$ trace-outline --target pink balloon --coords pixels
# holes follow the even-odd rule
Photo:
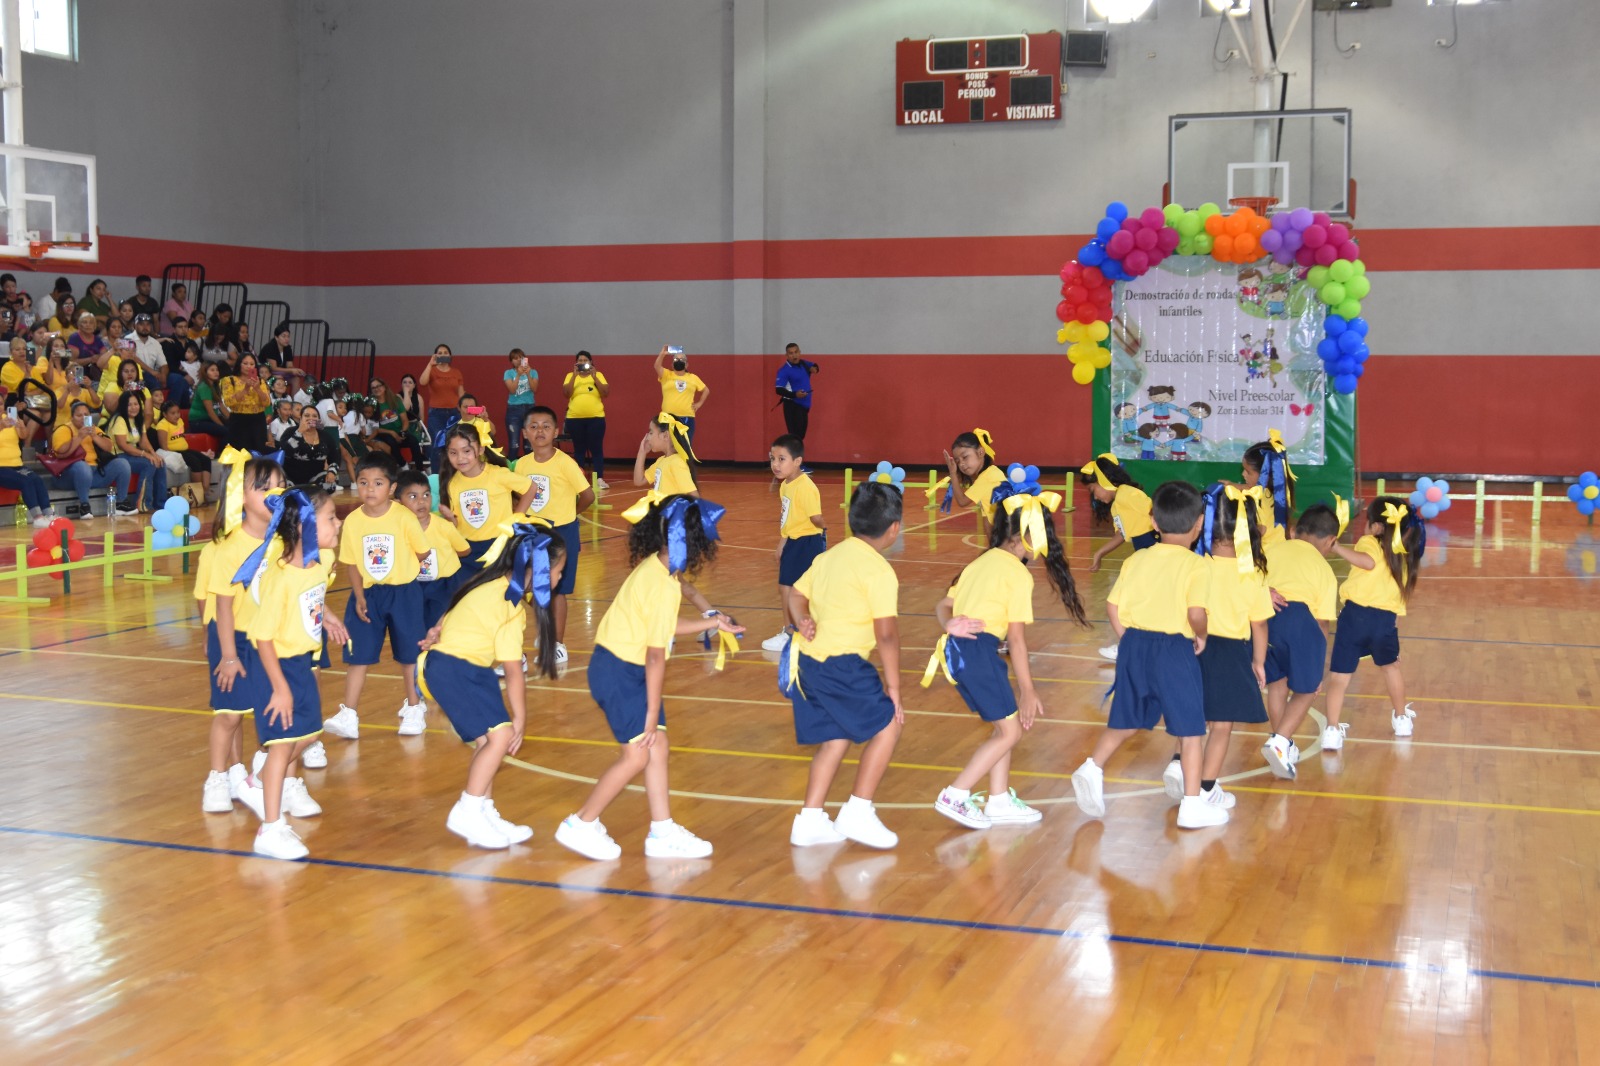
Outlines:
[[[1121,229],[1126,232],[1135,233],[1144,227],[1143,226],[1138,216],[1130,216],[1121,223]]]
[[[1427,501],[1436,503],[1443,499],[1444,495],[1443,490],[1435,486],[1431,486],[1425,491],[1424,496]]]
[[[1156,246],[1158,241],[1158,231],[1154,229],[1141,229],[1134,237],[1134,242],[1137,248],[1148,252]]]
[[[1148,266],[1153,267],[1160,263],[1163,259],[1167,257],[1167,252],[1161,249],[1159,246],[1155,249],[1147,252]]]
[[[1313,250],[1314,261],[1318,265],[1327,266],[1336,261],[1338,257],[1336,249],[1330,244],[1325,244]]]
[[[1322,227],[1326,230],[1332,223],[1331,217],[1326,212],[1315,212],[1313,215],[1313,223]]]
[[[1149,269],[1149,260],[1145,251],[1138,249],[1129,252],[1123,260],[1123,266],[1125,271],[1132,275],[1137,276],[1141,275]]]
[[[1350,232],[1347,226],[1341,223],[1334,223],[1327,227],[1329,242],[1337,246],[1350,239]]]
[[[1151,207],[1144,210],[1139,217],[1142,224],[1146,229],[1159,230],[1165,223],[1164,212],[1159,208]]]
[[[1313,249],[1321,248],[1328,240],[1327,230],[1323,226],[1314,224],[1303,230],[1302,237],[1304,246]]]
[[[1281,249],[1283,245],[1283,233],[1277,229],[1270,229],[1260,236],[1259,241],[1261,248],[1271,254]]]
[[[1360,247],[1352,240],[1346,240],[1338,247],[1338,257],[1353,262],[1360,258]]]
[[[1135,249],[1135,237],[1126,230],[1121,230],[1109,239],[1106,246],[1106,251],[1114,259],[1124,259],[1128,253]]]
[[[1311,249],[1303,246],[1295,252],[1294,258],[1297,264],[1304,267],[1310,267],[1316,265],[1315,252]]]
[[[1164,254],[1173,252],[1181,241],[1181,236],[1176,229],[1170,226],[1165,226],[1158,232],[1158,247]]]

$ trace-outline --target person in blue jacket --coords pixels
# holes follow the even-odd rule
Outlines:
[[[785,363],[779,368],[775,383],[775,390],[781,399],[788,432],[803,442],[807,431],[812,400],[811,376],[819,372],[817,363],[802,360],[800,345],[792,342],[786,346]]]

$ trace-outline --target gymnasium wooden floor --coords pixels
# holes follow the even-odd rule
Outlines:
[[[1085,574],[1091,544],[1081,489],[1069,549],[1097,626],[1073,628],[1040,582],[1030,640],[1047,712],[1014,757],[1018,790],[1047,813],[1034,828],[966,832],[928,808],[984,733],[947,684],[915,685],[938,630],[930,612],[959,566],[977,554],[970,512],[929,523],[917,491],[899,554],[908,727],[879,797],[901,846],[884,854],[853,845],[800,852],[786,842],[807,767],[760,641],[776,629],[775,499],[761,473],[708,473],[703,492],[730,507],[721,560],[701,586],[752,630],[723,675],[687,649],[668,665],[675,817],[717,845],[711,861],[647,862],[643,795],[627,793],[605,817],[625,857],[594,865],[554,844],[551,834],[615,751],[581,673],[596,623],[625,575],[618,512],[603,513],[580,568],[569,633],[573,668],[531,694],[527,742],[495,786],[499,809],[537,829],[533,841],[500,854],[471,850],[442,826],[463,781],[466,754],[436,712],[424,737],[397,738],[398,670],[377,667],[363,701],[361,741],[327,740],[330,767],[306,776],[326,815],[297,823],[314,856],[298,865],[251,857],[255,817],[200,812],[208,720],[203,641],[187,582],[101,586],[92,574],[46,608],[0,604],[0,1041],[7,1063],[192,1062],[908,1063],[1573,1062],[1600,1060],[1600,758],[1598,536],[1559,500],[1535,535],[1526,505],[1493,506],[1479,530],[1463,501],[1435,528],[1420,589],[1403,628],[1407,679],[1421,714],[1413,740],[1391,736],[1375,670],[1357,674],[1343,757],[1307,752],[1297,784],[1262,771],[1258,734],[1242,734],[1229,761],[1239,802],[1227,828],[1180,833],[1158,780],[1170,746],[1159,734],[1130,744],[1107,773],[1115,800],[1102,823],[1077,812],[1068,778],[1102,725],[1104,599],[1112,573]],[[824,474],[824,500],[835,515],[841,479]],[[26,530],[5,528],[3,570]],[[341,672],[323,680],[324,706],[337,704]]]

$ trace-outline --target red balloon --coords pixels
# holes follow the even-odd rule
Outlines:
[[[80,541],[74,539],[69,541],[68,548],[68,557],[70,561],[75,562],[81,561],[86,556],[86,549],[84,544]]]
[[[1058,320],[1065,322],[1071,320],[1074,316],[1074,306],[1065,300],[1057,304],[1056,313]]]
[[[1315,212],[1313,216],[1313,224],[1323,227],[1325,231],[1332,224],[1331,217],[1325,212]]]
[[[1309,267],[1317,265],[1314,250],[1303,245],[1295,253],[1295,260],[1297,264],[1303,267]]]
[[[1140,249],[1130,252],[1124,261],[1124,269],[1129,273],[1136,276],[1143,275],[1149,268],[1149,260],[1146,251]],[[1151,233],[1152,231],[1146,230],[1142,233]]]
[[[38,530],[33,534],[32,541],[36,548],[47,551],[53,547],[58,547],[60,543],[60,538],[59,534],[48,528]]]
[[[1346,241],[1350,239],[1350,232],[1347,226],[1341,223],[1333,223],[1327,227],[1328,241],[1336,246],[1342,245]]]
[[[1139,217],[1144,228],[1155,230],[1160,229],[1165,223],[1164,213],[1161,208],[1151,207],[1142,211]]]
[[[59,535],[64,532],[70,536],[74,531],[74,527],[72,521],[65,517],[57,517],[50,524],[48,528],[56,534],[59,542]]]
[[[1109,305],[1112,299],[1112,288],[1107,284],[1102,283],[1090,289],[1089,294],[1091,302],[1099,304]]]
[[[1181,236],[1176,229],[1170,226],[1165,226],[1158,233],[1158,247],[1165,255],[1174,252],[1181,240]]]
[[[1081,272],[1082,283],[1091,290],[1103,284],[1105,280],[1103,272],[1099,269],[1095,267],[1084,267]]]
[[[29,550],[26,555],[28,566],[36,568],[40,568],[51,565],[53,561],[48,548],[36,547]]]
[[[1079,264],[1075,261],[1071,261],[1064,266],[1060,272],[1060,278],[1065,283],[1069,283],[1077,279],[1081,274],[1081,269]]]
[[[1314,261],[1318,265],[1327,266],[1332,264],[1338,257],[1336,249],[1330,244],[1325,244],[1313,250]]]
[[[1082,284],[1076,284],[1068,286],[1064,291],[1063,294],[1068,302],[1075,306],[1088,301],[1088,290]]]
[[[1303,246],[1314,250],[1324,245],[1328,240],[1327,229],[1314,223],[1302,232],[1302,240]]]
[[[1158,232],[1153,229],[1141,229],[1134,237],[1134,243],[1137,249],[1148,252],[1158,244]]]
[[[1134,235],[1125,229],[1110,237],[1106,247],[1107,253],[1114,259],[1122,260],[1135,246]]]
[[[1360,249],[1354,240],[1346,240],[1338,247],[1338,258],[1345,259],[1353,262],[1360,258]]]
[[[1078,306],[1075,313],[1076,320],[1086,325],[1095,321],[1098,316],[1097,309],[1092,305],[1088,303],[1083,303]]]

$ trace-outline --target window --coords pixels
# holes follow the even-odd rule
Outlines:
[[[71,60],[76,60],[76,0],[20,0],[21,31],[20,42],[22,51]]]

